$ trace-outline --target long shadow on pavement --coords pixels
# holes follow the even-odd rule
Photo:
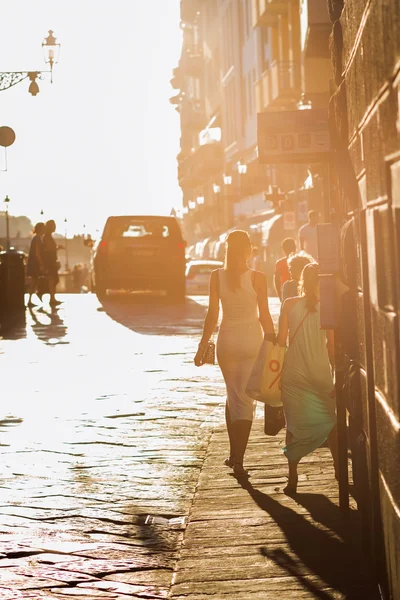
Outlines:
[[[52,345],[61,343],[65,344],[70,342],[63,339],[67,334],[67,328],[58,313],[57,309],[46,310],[43,308],[36,310],[29,309],[29,311],[31,322],[31,329],[38,339],[46,344]]]
[[[104,311],[111,319],[136,332],[148,335],[184,335],[197,334],[201,328],[207,308],[188,298],[181,304],[177,304],[163,297],[141,294],[135,294],[131,296],[117,296],[105,299],[102,303],[102,308],[98,309]]]
[[[311,573],[322,580],[320,585],[339,591],[343,594],[343,598],[354,600],[374,600],[377,596],[370,572],[357,542],[357,523],[353,513],[347,520],[341,519],[339,507],[332,503],[327,497],[320,494],[297,494],[294,500],[306,508],[314,521],[321,524],[321,528],[285,504],[281,503],[253,487],[249,481],[243,481],[239,484],[247,491],[259,507],[271,516],[284,533],[295,558],[284,549],[271,549],[261,546],[260,553],[288,571],[288,575],[296,577],[306,589],[313,593],[314,597],[323,600],[333,600],[329,590],[321,589],[305,576]]]

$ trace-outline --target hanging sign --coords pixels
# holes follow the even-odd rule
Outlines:
[[[328,123],[328,111],[324,109],[307,109],[291,111],[284,110],[280,111],[269,111],[258,114],[258,148],[259,162],[263,164],[290,163],[299,163],[322,162],[331,159],[331,147]]]

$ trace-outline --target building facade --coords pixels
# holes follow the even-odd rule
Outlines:
[[[383,597],[393,599],[400,597],[400,384],[399,316],[400,282],[399,275],[400,233],[400,3],[387,1],[329,0],[328,7],[332,22],[331,49],[335,80],[335,89],[330,101],[330,116],[339,186],[338,204],[342,234],[343,277],[349,288],[342,310],[346,402],[350,420],[350,442],[352,450],[355,488],[363,519],[364,543],[374,560]]]
[[[400,77],[400,2],[383,0],[181,0],[183,43],[181,60],[173,81],[180,90],[174,99],[180,112],[182,130],[178,177],[183,191],[184,221],[189,241],[194,242],[222,239],[231,226],[245,227],[273,262],[283,236],[294,235],[309,209],[317,209],[326,221],[333,221],[340,228],[341,278],[347,289],[341,300],[336,340],[351,451],[355,492],[362,519],[363,542],[372,559],[383,598],[400,599],[400,328],[399,323],[400,287]],[[333,155],[329,172],[322,164],[294,165],[258,165],[257,113],[292,110],[328,109]]]

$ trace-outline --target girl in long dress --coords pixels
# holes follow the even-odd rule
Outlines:
[[[263,340],[263,333],[266,339],[275,340],[274,328],[268,306],[267,283],[265,275],[261,272],[249,269],[247,264],[251,255],[251,241],[246,231],[237,230],[229,233],[226,244],[225,268],[213,271],[210,280],[210,289],[209,306],[204,325],[203,333],[195,359],[196,366],[200,366],[207,344],[217,325],[221,300],[223,314],[217,341],[217,358],[226,384],[227,396],[225,415],[230,445],[230,456],[225,460],[225,465],[233,468],[234,474],[238,477],[249,476],[242,465],[255,412],[255,402],[244,392]]]
[[[289,345],[284,362],[281,381],[282,387],[282,401],[285,413],[287,432],[285,454],[288,460],[289,472],[288,484],[284,491],[288,494],[296,493],[298,479],[297,466],[301,458],[321,446],[328,437],[336,471],[337,443],[334,386],[331,364],[333,360],[333,334],[320,329],[320,315],[318,273],[318,264],[312,263],[305,266],[301,280],[302,296],[287,299],[283,304],[279,325],[278,344],[285,347],[289,332]]]

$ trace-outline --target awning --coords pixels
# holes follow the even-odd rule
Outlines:
[[[268,246],[277,241],[279,236],[283,236],[283,214],[277,214],[270,219],[262,223],[261,229],[262,237],[262,246]]]

